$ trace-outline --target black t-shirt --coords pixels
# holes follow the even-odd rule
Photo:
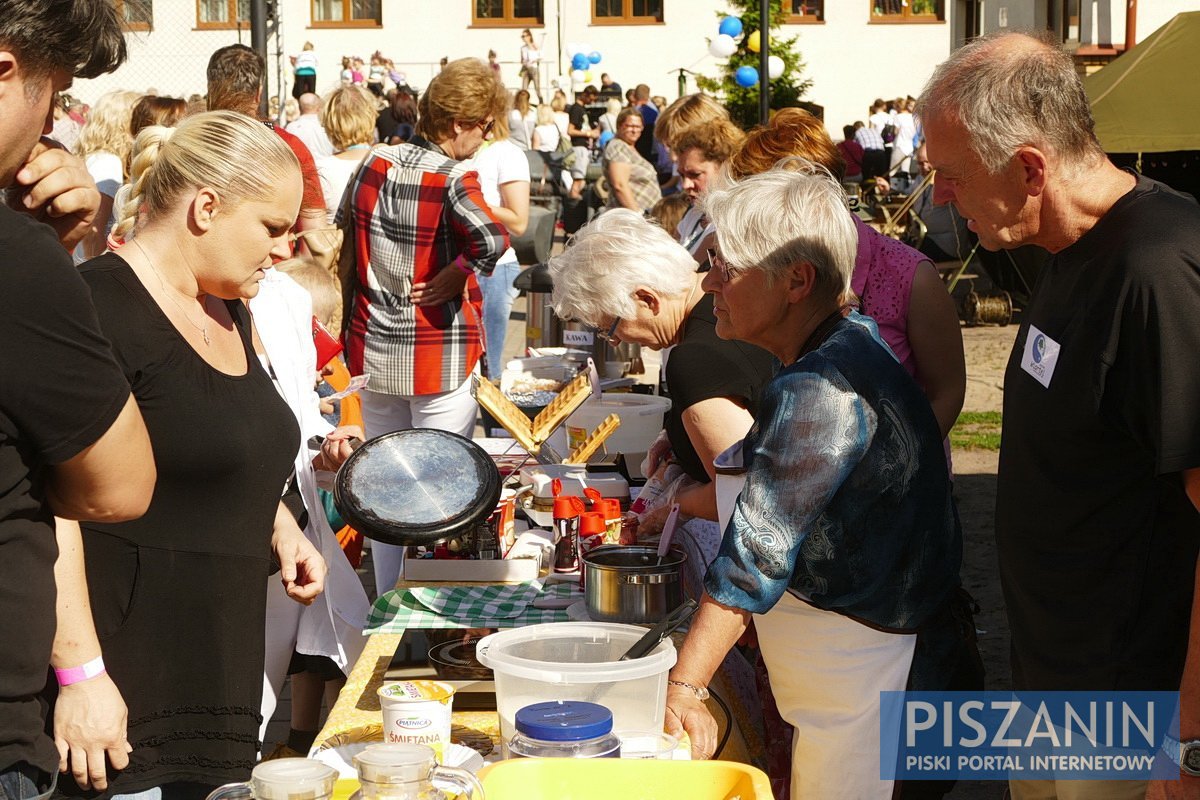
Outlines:
[[[664,425],[677,461],[689,476],[704,483],[709,480],[705,466],[692,444],[682,421],[682,413],[692,405],[711,398],[726,397],[739,400],[752,414],[756,413],[761,390],[769,382],[775,371],[776,361],[770,353],[747,343],[722,339],[716,334],[712,295],[706,294],[693,309],[686,322],[681,342],[669,352],[666,369],[666,385],[672,405],[665,418]]]
[[[124,795],[175,781],[217,784],[245,778],[254,765],[261,699],[266,595],[273,521],[301,439],[297,423],[252,349],[249,312],[243,302],[224,301],[242,340],[247,366],[245,374],[227,374],[211,367],[178,331],[125,260],[113,252],[88,261],[80,270],[91,291],[98,318],[137,400],[154,449],[158,480],[149,508],[139,519],[115,524],[88,523],[83,526],[84,551],[93,616],[108,671],[128,705],[128,738],[133,747],[128,768],[110,780],[110,792]],[[68,777],[60,782],[60,794],[82,794]]]
[[[1014,685],[1021,690],[1176,690],[1183,671],[1200,532],[1200,517],[1183,492],[1180,471],[1200,466],[1200,209],[1195,202],[1149,179],[1141,178],[1085,236],[1050,259],[1035,290],[1006,370],[996,524],[1000,568],[1012,633]]]
[[[567,111],[569,119],[570,125],[579,130],[584,130],[585,126],[585,122],[588,118],[587,108],[584,105],[576,103],[568,107]],[[570,136],[571,146],[580,146],[587,147],[591,144],[591,139],[585,136]]]
[[[57,554],[52,515],[44,499],[46,468],[67,461],[95,442],[109,429],[126,403],[130,389],[101,331],[85,284],[51,229],[0,205],[0,331],[0,571],[0,772],[22,760],[50,773],[57,769],[58,754],[44,730],[43,709],[37,695],[45,685],[56,621],[54,567]]]

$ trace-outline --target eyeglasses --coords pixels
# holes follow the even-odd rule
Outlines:
[[[494,118],[490,120],[482,121],[476,126],[482,130],[482,135],[486,138],[493,130],[495,124],[495,120]]]
[[[610,325],[605,333],[599,334],[600,336],[611,344],[615,345],[619,343],[616,336],[616,330],[620,322],[620,318],[616,317]]]
[[[727,283],[739,273],[738,268],[732,266],[718,253],[716,249],[711,247],[706,249],[708,258],[706,262],[699,264],[696,271],[700,273],[708,272],[712,267],[716,267],[719,271],[722,283]]]

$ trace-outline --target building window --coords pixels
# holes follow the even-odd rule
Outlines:
[[[939,22],[944,20],[943,0],[871,0],[871,13],[870,18],[872,22]]]
[[[654,24],[663,22],[663,0],[593,0],[592,24]]]
[[[382,0],[312,0],[312,27],[380,27],[382,23],[381,14]]]
[[[544,25],[543,0],[473,0],[472,24],[476,26],[495,27],[540,27]]]
[[[197,27],[203,29],[213,29],[247,27],[250,23],[250,0],[197,0]]]
[[[152,29],[153,20],[152,5],[152,0],[114,0],[115,7],[120,15],[125,29],[131,31],[148,31]]]
[[[824,22],[824,0],[788,0],[790,8],[786,22],[790,24],[796,24],[819,23]]]

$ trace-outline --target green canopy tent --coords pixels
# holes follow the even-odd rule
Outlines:
[[[1085,90],[1090,100],[1098,138],[1107,153],[1156,153],[1200,150],[1200,11],[1180,13],[1135,47],[1084,80]]]

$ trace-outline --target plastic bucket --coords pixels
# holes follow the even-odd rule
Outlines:
[[[609,454],[624,453],[645,453],[663,428],[664,415],[672,406],[669,398],[631,393],[603,393],[599,399],[591,398],[572,414],[550,439],[551,446],[564,456],[575,447],[610,414],[616,414],[620,419],[620,426],[605,442],[603,450]]]
[[[613,711],[613,730],[630,729],[661,730],[664,722],[667,673],[676,661],[676,649],[669,637],[643,658],[624,661],[617,660],[646,633],[644,628],[630,624],[567,622],[535,625],[501,631],[481,639],[477,645],[478,661],[493,670],[504,757],[508,757],[507,743],[515,733],[515,713],[526,705],[553,700],[578,700],[597,703]]]

